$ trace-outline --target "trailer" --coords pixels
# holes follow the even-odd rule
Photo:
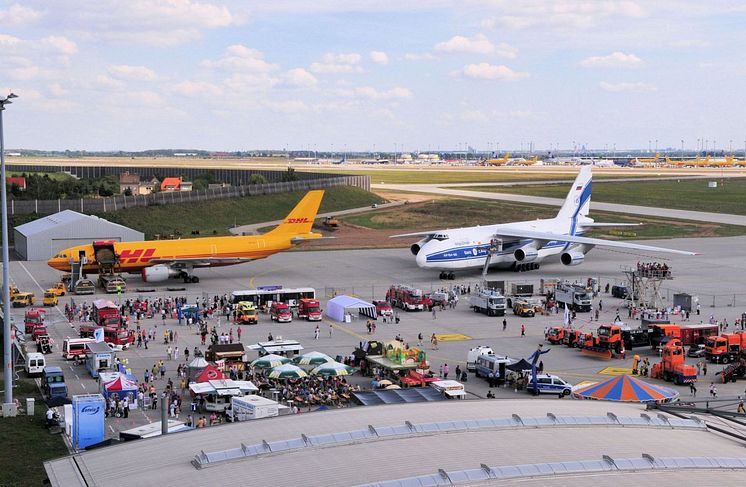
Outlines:
[[[483,290],[476,294],[469,296],[469,305],[476,313],[483,313],[489,316],[504,316],[506,308],[506,300],[503,295],[496,291]]]
[[[231,422],[245,421],[278,416],[281,408],[287,409],[287,406],[281,405],[276,401],[256,395],[248,395],[246,396],[233,396],[230,400],[230,405],[225,411],[227,420]]]

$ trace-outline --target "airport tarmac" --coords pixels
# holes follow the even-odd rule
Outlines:
[[[335,294],[354,294],[363,299],[383,299],[389,285],[397,283],[415,284],[427,291],[461,284],[473,286],[482,280],[480,271],[464,273],[454,281],[439,281],[437,272],[418,268],[407,248],[378,250],[300,251],[280,253],[265,260],[237,266],[197,270],[201,283],[188,285],[185,291],[168,291],[166,287],[184,287],[179,280],[153,284],[142,283],[139,276],[128,277],[128,292],[120,299],[168,296],[188,296],[188,301],[263,285],[308,286],[315,288],[323,306]],[[497,353],[518,359],[528,357],[543,340],[544,327],[562,325],[562,315],[517,318],[510,311],[506,314],[507,330],[502,332],[502,319],[474,313],[468,309],[467,298],[463,295],[457,309],[438,312],[435,319],[430,312],[400,313],[401,324],[384,324],[379,320],[375,335],[367,335],[364,316],[349,323],[321,322],[321,339],[313,340],[316,323],[294,321],[289,324],[273,324],[266,315],[261,315],[259,325],[243,325],[242,343],[249,344],[265,340],[268,334],[301,341],[306,351],[318,350],[332,356],[349,354],[360,341],[371,339],[387,341],[399,334],[412,346],[416,346],[418,332],[423,334],[428,358],[434,371],[447,362],[453,372],[456,365],[464,366],[468,349],[477,345],[490,345]],[[746,311],[746,293],[742,291],[742,276],[746,270],[746,237],[722,238],[666,240],[646,243],[699,252],[699,256],[654,256],[594,249],[581,266],[566,267],[557,262],[542,265],[540,270],[523,273],[492,272],[488,279],[539,285],[540,278],[557,278],[583,282],[588,277],[600,278],[601,283],[621,283],[624,279],[622,267],[650,261],[667,262],[675,278],[662,284],[662,294],[669,303],[674,292],[686,292],[700,299],[701,316],[691,315],[691,321],[726,318],[731,324]],[[559,375],[571,383],[602,380],[610,376],[600,373],[607,368],[630,368],[632,353],[627,353],[627,360],[598,360],[564,347],[550,347],[552,352],[542,357],[546,371]],[[63,365],[72,395],[97,392],[97,385],[83,367],[61,360],[59,349],[63,338],[78,335],[59,310],[49,310],[50,333],[56,344],[55,354],[47,356],[50,364]],[[60,276],[44,262],[16,262],[11,263],[11,280],[23,290],[34,291],[38,296]],[[140,379],[145,368],[167,357],[162,339],[149,343],[149,350],[133,348],[120,354]],[[599,324],[612,322],[618,312],[627,321],[626,309],[619,309],[620,301],[602,293],[595,301],[603,299],[603,310],[599,322],[591,321],[588,313],[578,313],[576,327],[594,332]],[[158,419],[157,411],[137,411],[128,418],[107,420],[108,434],[119,431]],[[200,343],[196,331],[169,319],[165,327],[179,331],[179,341],[174,346],[193,348]],[[438,350],[430,350],[428,337],[433,334],[465,334],[469,339],[457,341],[441,341]],[[484,397],[488,390],[486,382],[470,375],[465,389],[474,396]],[[746,389],[745,383],[717,384],[721,396],[735,397]],[[710,381],[722,366],[710,364],[707,377],[700,377],[698,396],[706,397]],[[71,300],[91,303],[94,296],[67,296],[60,299],[60,310]],[[655,353],[647,348],[634,352],[650,358],[651,364],[658,361]],[[514,397],[519,393],[502,388],[493,392],[499,397]],[[175,379],[176,361],[167,362],[167,376]],[[147,328],[157,325],[161,337],[163,329],[162,320],[144,321]],[[13,309],[15,323],[23,323],[23,309]],[[227,332],[232,326],[221,319],[220,331]],[[689,397],[689,388],[677,387],[683,398]],[[155,288],[156,292],[137,292],[135,288]],[[98,294],[95,298],[105,297],[117,301],[117,296]],[[521,337],[520,326],[526,326],[526,337]],[[217,318],[212,318],[210,327],[219,325]],[[160,390],[165,384],[162,379],[155,383]]]

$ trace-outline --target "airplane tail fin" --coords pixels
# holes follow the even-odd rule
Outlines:
[[[281,224],[269,232],[269,234],[293,235],[306,234],[310,233],[324,194],[324,190],[314,190],[308,192],[298,204],[294,207]]]
[[[592,166],[582,166],[562,206],[557,215],[557,219],[567,219],[571,221],[576,221],[578,217],[587,217],[590,206],[592,187]]]

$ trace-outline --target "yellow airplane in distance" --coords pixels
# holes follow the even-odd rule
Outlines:
[[[252,236],[229,236],[131,242],[106,241],[72,247],[61,251],[47,262],[50,267],[65,272],[71,272],[71,262],[79,263],[83,258],[83,273],[99,273],[99,263],[96,258],[110,262],[114,256],[116,271],[141,274],[144,282],[160,282],[172,278],[181,278],[186,282],[199,282],[199,278],[192,273],[195,268],[235,265],[268,257],[273,254],[287,250],[305,241],[324,238],[322,234],[312,232],[312,227],[324,193],[323,189],[308,192],[283,221],[280,225],[265,234]]]
[[[652,158],[636,158],[632,161],[634,161],[634,165],[649,165],[658,163],[660,160],[660,153],[656,153],[654,157]]]
[[[517,166],[530,166],[536,164],[538,161],[538,156],[535,156],[531,159],[518,159],[510,162],[510,165]]]
[[[507,164],[510,159],[510,153],[506,153],[503,158],[489,159],[485,159],[484,164],[490,166],[501,166]]]

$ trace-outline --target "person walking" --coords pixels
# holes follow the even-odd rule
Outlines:
[[[422,342],[423,338],[423,336],[421,332],[419,332],[418,335],[418,346],[421,347],[423,346]]]
[[[521,337],[525,337],[525,326],[523,323],[521,326]]]
[[[172,350],[171,346],[168,346],[167,349],[167,358],[168,360],[172,360]]]
[[[449,371],[449,367],[447,363],[443,365],[443,378],[446,379],[448,378]]]
[[[329,328],[329,338],[331,339],[333,335],[333,327],[330,323]]]
[[[237,334],[238,342],[241,342],[242,329],[239,325],[237,329]]]
[[[319,339],[320,331],[320,329],[318,325],[317,325],[314,331],[314,339],[317,340]]]
[[[696,397],[696,394],[697,390],[695,385],[694,382],[689,383],[690,393],[692,397]]]
[[[460,365],[458,365],[458,363],[455,370],[456,378],[459,379],[461,375],[461,373]]]
[[[703,361],[702,370],[704,376],[708,375],[707,374],[707,362]]]
[[[437,319],[436,310],[436,309],[433,305],[432,312],[432,319]]]
[[[502,330],[505,331],[507,327],[507,320],[504,318],[502,321]]]

